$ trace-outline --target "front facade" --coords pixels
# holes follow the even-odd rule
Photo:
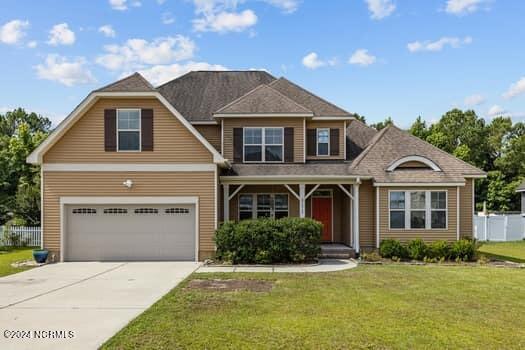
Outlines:
[[[450,241],[473,236],[474,180],[486,174],[393,126],[378,132],[357,120],[349,113],[283,78],[277,79],[265,72],[251,71],[237,72],[192,72],[156,88],[137,74],[92,92],[28,158],[29,163],[40,164],[42,169],[42,210],[43,246],[49,250],[53,261],[126,260],[202,260],[214,254],[213,232],[223,221],[267,217],[311,217],[323,223],[322,241],[345,244],[357,251],[376,248],[382,239],[393,238],[405,241],[417,237],[429,241],[445,239]]]

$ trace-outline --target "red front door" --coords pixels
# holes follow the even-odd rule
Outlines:
[[[332,199],[329,197],[312,197],[312,218],[322,223],[323,224],[322,239],[324,241],[332,241]]]

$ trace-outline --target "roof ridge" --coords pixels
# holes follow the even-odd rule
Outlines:
[[[181,75],[162,84],[156,87],[158,89],[174,81],[182,78],[196,71],[189,71]]]
[[[478,171],[481,170],[481,172],[485,173],[486,172],[481,169],[480,169],[473,165],[453,155],[435,146],[429,142],[409,133],[409,132],[406,131],[392,124],[391,126],[392,126],[399,131],[403,133],[404,133],[410,137],[423,142],[431,146],[431,147],[445,155],[449,156],[470,167]]]
[[[222,110],[227,108],[239,102],[243,99],[254,93],[258,90],[266,87],[270,89],[279,95],[292,103],[308,112],[313,113],[312,111],[304,106],[303,106],[287,96],[281,93],[267,84],[260,84],[253,89],[222,107],[218,109],[215,113],[220,113]]]
[[[126,80],[136,76],[148,85],[148,87],[154,90],[155,90],[155,87],[139,73],[138,72],[134,72],[134,73],[106,85],[95,90],[93,91],[97,92],[109,88],[118,84]]]
[[[281,77],[275,80],[268,85],[272,85],[280,80],[281,80],[285,81],[299,89],[314,97],[319,99],[324,102],[341,111],[350,115],[353,115],[354,113],[349,112],[344,109],[325,99],[317,95],[293,82],[282,76]]]
[[[372,139],[370,143],[366,146],[365,150],[359,154],[351,165],[349,170],[352,170],[356,168],[362,160],[379,141],[383,136],[390,128],[393,125],[389,125],[381,130],[377,132],[377,133]]]
[[[358,119],[354,117],[354,119],[350,121],[353,123],[354,122],[361,124],[368,129],[373,130],[376,134],[380,131],[378,131],[374,128],[370,126]],[[349,123],[347,127],[348,128],[349,128],[351,123]]]

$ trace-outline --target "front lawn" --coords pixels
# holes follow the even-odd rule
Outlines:
[[[485,243],[477,250],[481,253],[483,253],[493,257],[511,261],[525,263],[525,241],[515,241],[511,242],[489,242]]]
[[[341,272],[318,274],[219,274],[194,274],[107,342],[103,349],[129,349],[133,348],[166,349],[345,349],[351,348],[370,349],[438,349],[451,348],[516,349],[525,348],[525,271],[519,269],[484,267],[410,266],[403,265],[368,265]],[[191,279],[253,279],[270,281],[274,285],[272,291],[223,291],[188,288]],[[207,283],[190,283],[203,286]]]
[[[0,250],[0,277],[20,272],[28,269],[32,267],[23,267],[15,268],[11,266],[11,263],[27,260],[32,260],[32,248],[13,248],[6,251]]]

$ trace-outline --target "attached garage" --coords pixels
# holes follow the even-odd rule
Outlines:
[[[71,204],[63,203],[62,212],[64,218],[62,244],[64,253],[64,261],[139,261],[180,260],[195,261],[197,249],[197,204],[192,204],[187,203],[168,203],[164,204],[144,203],[137,204],[119,203],[96,204],[92,203]]]

